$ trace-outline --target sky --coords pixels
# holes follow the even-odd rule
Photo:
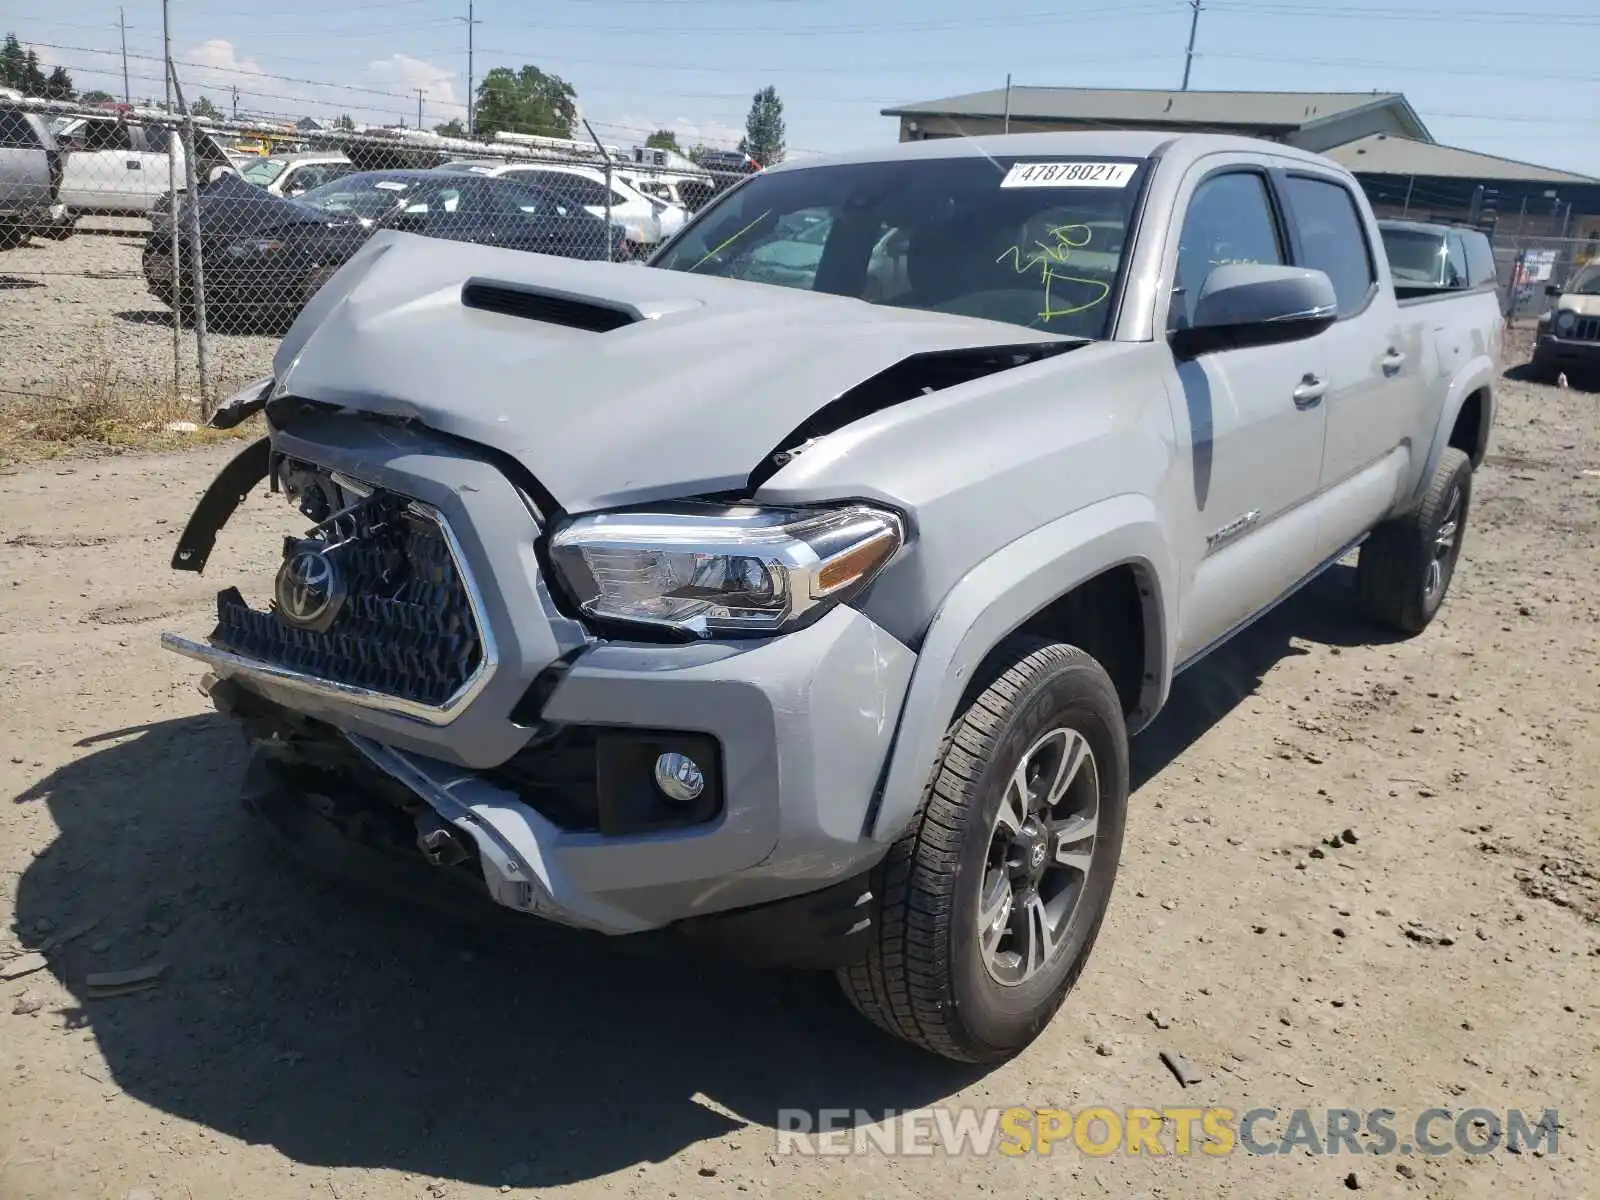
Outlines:
[[[1014,6],[903,0],[474,0],[475,79],[493,67],[533,64],[572,83],[583,114],[606,141],[627,145],[664,126],[684,143],[731,145],[740,135],[752,93],[771,83],[783,99],[790,153],[833,151],[894,141],[899,126],[882,108],[1004,85],[1008,72],[1018,85],[1173,88],[1180,86],[1192,11],[1186,0],[1015,0]],[[1517,10],[1511,0],[1356,0],[1202,0],[1190,88],[1404,92],[1439,142],[1600,177],[1600,7],[1591,0],[1541,0]],[[416,121],[419,87],[426,126],[464,115],[467,87],[467,0],[281,0],[252,9],[245,0],[170,0],[171,44],[187,94],[203,93],[227,110],[236,85],[240,113],[331,117],[346,111],[361,122]],[[117,3],[106,0],[6,0],[0,32],[14,32],[49,65],[65,65],[78,85],[122,93]],[[156,0],[123,0],[133,99],[161,96],[162,11]]]

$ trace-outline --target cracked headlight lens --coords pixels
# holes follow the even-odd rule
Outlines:
[[[768,635],[801,627],[863,590],[904,544],[904,527],[898,514],[862,503],[815,509],[678,504],[641,511],[595,514],[570,521],[550,538],[551,559],[583,613],[594,620],[653,627],[699,637]]]

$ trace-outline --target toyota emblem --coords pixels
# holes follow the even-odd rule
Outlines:
[[[318,632],[325,631],[338,614],[344,597],[343,583],[337,566],[321,548],[304,544],[287,554],[277,574],[274,594],[278,616],[289,626]]]

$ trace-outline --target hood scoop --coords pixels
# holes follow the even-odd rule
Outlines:
[[[467,308],[599,333],[608,332],[644,320],[645,316],[632,306],[606,303],[528,286],[472,279],[462,287],[461,302]]]

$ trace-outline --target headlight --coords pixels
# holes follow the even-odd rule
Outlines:
[[[1558,334],[1564,334],[1570,332],[1576,323],[1576,315],[1570,311],[1563,310],[1557,313],[1554,320],[1554,326]]]
[[[769,635],[800,627],[863,590],[904,544],[904,528],[899,515],[861,503],[826,509],[786,509],[696,504],[669,505],[653,511],[599,514],[576,519],[556,532],[550,542],[551,559],[584,614],[597,620],[653,627],[701,637]]]
[[[260,254],[274,253],[284,249],[284,243],[274,239],[250,239],[230,244],[225,252],[229,257],[242,258]]]

